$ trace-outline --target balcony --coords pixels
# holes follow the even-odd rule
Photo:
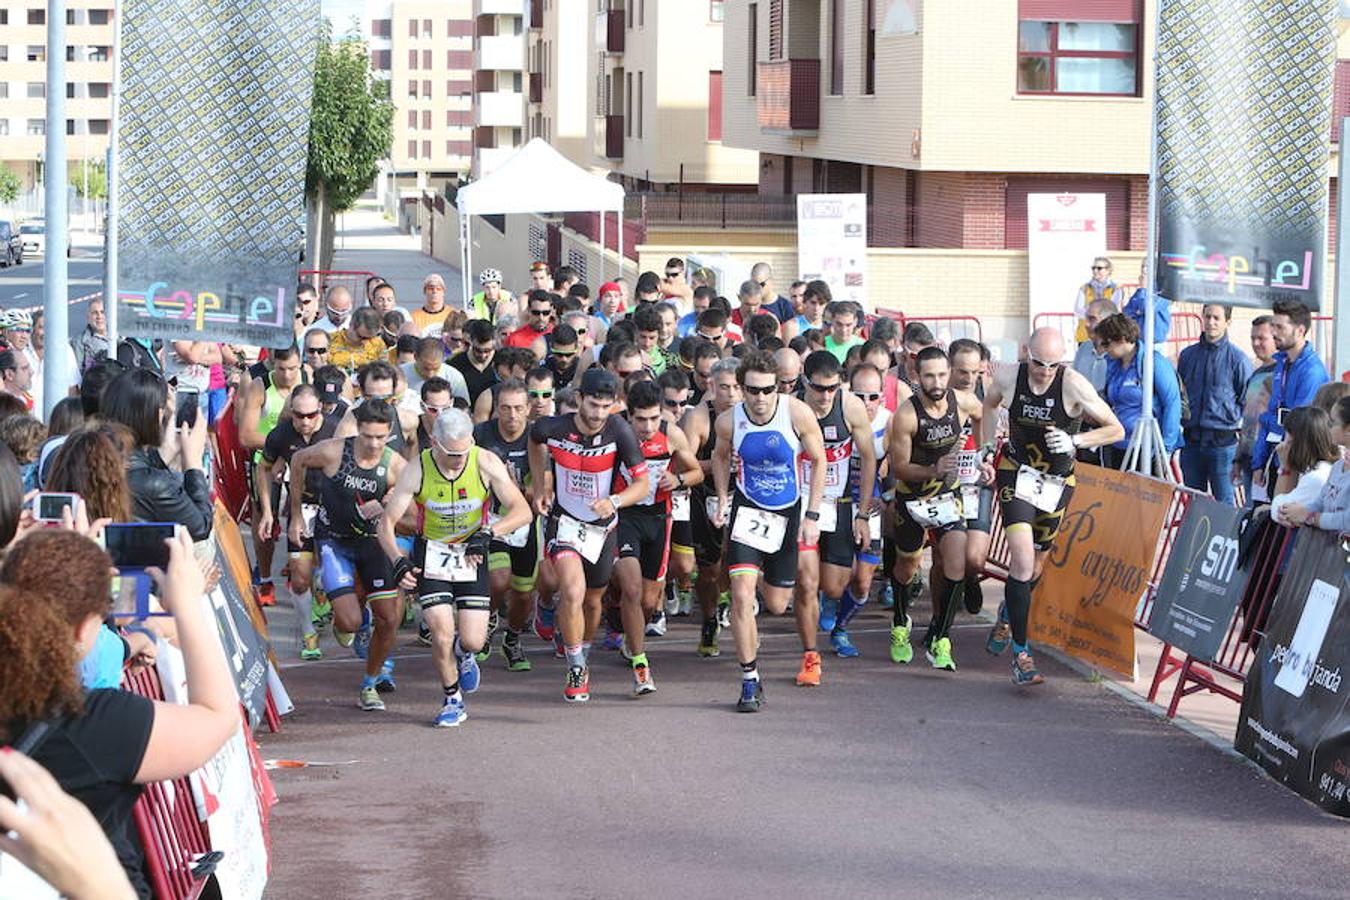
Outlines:
[[[475,117],[477,125],[489,127],[521,127],[524,121],[523,98],[520,92],[494,91],[479,93],[475,99]]]
[[[543,29],[543,0],[529,0],[528,15],[528,27],[532,29]]]
[[[612,114],[603,117],[604,127],[604,156],[609,159],[622,159],[624,155],[624,117],[620,114],[616,115]]]
[[[610,54],[623,54],[625,47],[625,17],[623,9],[609,9],[598,13],[596,17],[595,30],[595,37],[596,45],[604,52]]]
[[[543,99],[543,84],[542,73],[534,72],[529,73],[528,90],[528,101],[531,103],[542,103]]]
[[[762,132],[794,135],[814,135],[819,132],[820,116],[820,59],[793,59],[758,63],[758,82],[757,101],[758,121]]]
[[[522,35],[502,35],[478,37],[476,52],[476,68],[480,70],[515,71],[524,69],[524,41]]]

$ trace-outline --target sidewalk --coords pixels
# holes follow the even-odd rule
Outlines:
[[[402,233],[383,217],[380,211],[369,205],[359,205],[354,209],[338,216],[333,269],[340,270],[371,271],[381,276],[393,286],[401,306],[409,310],[418,308],[422,301],[422,282],[426,275],[437,272],[445,279],[447,290],[446,302],[457,309],[462,306],[459,270],[421,252],[420,238]],[[364,297],[357,297],[358,305],[364,301]]]

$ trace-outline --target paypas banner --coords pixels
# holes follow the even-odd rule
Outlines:
[[[1336,57],[1336,5],[1322,0],[1161,0],[1157,69],[1158,185],[1159,208],[1158,289],[1166,298],[1268,308],[1281,299],[1299,300],[1315,311],[1323,306],[1333,70]]]
[[[122,335],[170,340],[214,340],[275,347],[293,340],[292,314],[301,245],[308,127],[319,22],[319,0],[141,0],[127,4],[122,29],[120,262],[118,322]]]

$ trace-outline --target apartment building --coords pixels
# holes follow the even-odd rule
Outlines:
[[[525,91],[526,55],[525,3],[520,0],[475,0],[475,42],[473,176],[479,178],[491,172],[524,143],[526,95]]]
[[[0,161],[18,174],[26,189],[32,189],[39,181],[41,161],[45,151],[46,115],[47,8],[44,0],[0,0]],[[114,38],[112,0],[70,0],[66,15],[67,149],[69,162],[104,159],[111,119],[112,58]]]

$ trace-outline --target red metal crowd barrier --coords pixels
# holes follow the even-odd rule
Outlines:
[[[366,280],[377,276],[371,271],[347,270],[302,270],[298,273],[302,281],[307,281],[314,285],[322,294],[332,287],[340,286],[348,288],[356,306],[364,305],[366,298]]]
[[[225,407],[216,423],[215,444],[216,455],[214,459],[213,474],[216,494],[236,521],[244,521],[249,513],[249,484],[246,468],[252,454],[240,444],[237,423],[235,419],[235,399],[231,398]]]
[[[1171,327],[1164,352],[1168,357],[1175,361],[1183,348],[1198,342],[1203,331],[1203,320],[1199,314],[1185,312],[1176,312],[1172,314]]]
[[[147,784],[133,809],[133,818],[143,847],[150,886],[157,900],[195,900],[204,890],[209,872],[198,873],[194,871],[203,857],[211,851],[205,825],[199,819],[189,780],[186,776],[170,781]],[[156,701],[164,699],[161,683],[154,668],[124,674],[123,688]]]
[[[902,329],[911,322],[917,322],[927,325],[940,345],[946,347],[954,340],[965,338],[983,343],[982,322],[978,317],[961,315],[947,316],[908,316],[898,309],[878,308],[871,320],[875,321],[875,317],[886,317],[897,321]]]
[[[1077,333],[1078,318],[1074,312],[1044,312],[1036,315],[1033,319],[1032,330],[1050,327],[1059,331],[1064,341],[1067,353],[1078,346]]]
[[[1177,656],[1170,644],[1164,644],[1147,699],[1154,702],[1163,683],[1174,674],[1178,679],[1166,713],[1173,718],[1183,697],[1202,691],[1219,694],[1240,703],[1246,675],[1262,637],[1270,609],[1278,592],[1283,566],[1293,541],[1294,531],[1267,520],[1261,525],[1252,550],[1250,574],[1239,605],[1214,661],[1204,662],[1189,655]]]

